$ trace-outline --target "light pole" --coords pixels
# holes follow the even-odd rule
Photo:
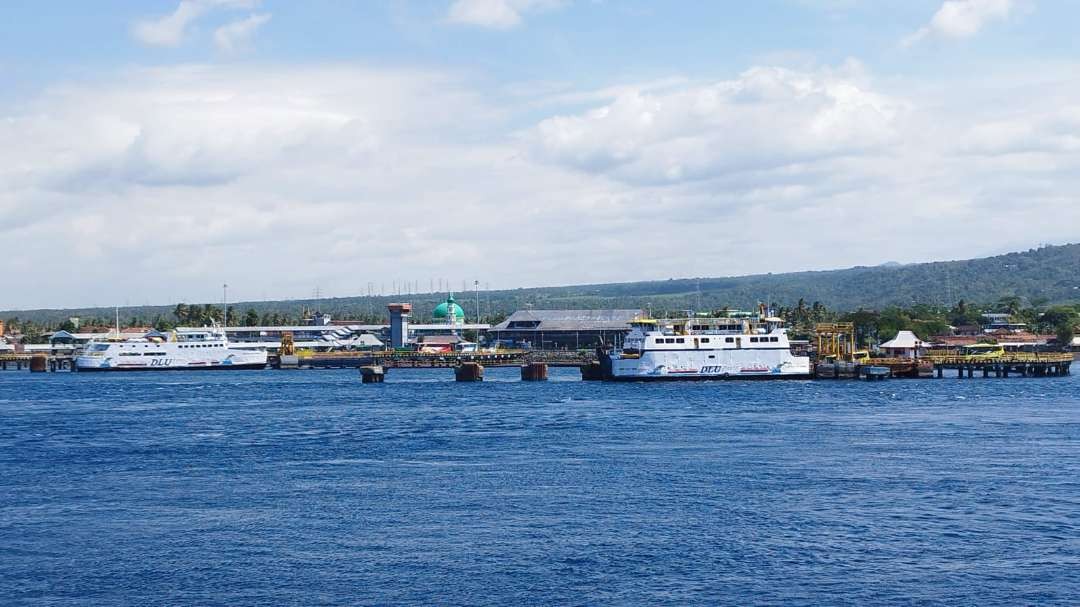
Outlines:
[[[477,324],[481,323],[480,305],[479,290],[479,281],[474,279],[474,288],[476,303]]]
[[[223,324],[226,328],[228,325],[228,321],[227,298],[227,290],[228,286],[227,283],[223,285],[223,317],[224,321]]]

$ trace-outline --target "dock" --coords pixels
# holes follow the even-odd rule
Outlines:
[[[1049,377],[1069,375],[1074,358],[1071,353],[1011,353],[1003,356],[987,357],[952,355],[932,355],[927,358],[932,361],[938,379],[944,377],[945,370],[955,370],[958,378],[973,378],[977,373],[984,377],[1008,377],[1012,375],[1024,377]]]
[[[62,354],[26,353],[0,354],[0,371],[7,371],[11,369],[20,371],[24,368],[36,372],[48,371],[52,372],[61,371],[75,371],[74,355]]]
[[[390,351],[303,353],[297,355],[297,366],[303,368],[355,368],[367,366],[378,366],[385,369],[400,368],[455,368],[466,363],[477,363],[487,367],[518,367],[532,363],[543,363],[551,367],[576,367],[596,361],[596,354],[577,351],[542,351],[508,350],[493,352],[470,352],[432,353],[388,350]],[[278,366],[272,356],[271,366]]]

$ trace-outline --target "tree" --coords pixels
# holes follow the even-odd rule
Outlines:
[[[243,325],[249,327],[258,326],[260,321],[259,313],[253,308],[249,308],[245,313],[243,320]]]
[[[1014,296],[1007,296],[1001,298],[998,302],[997,307],[1001,310],[1011,315],[1016,315],[1022,308],[1022,301],[1020,297]]]
[[[185,303],[178,303],[173,310],[173,314],[176,318],[177,322],[182,323],[186,323],[189,319],[190,310],[189,306]]]
[[[1055,333],[1057,344],[1062,347],[1071,347],[1075,334],[1075,325],[1070,321],[1057,325]]]
[[[1076,326],[1078,315],[1073,308],[1065,306],[1058,306],[1048,310],[1038,317],[1037,327],[1041,332],[1055,331],[1063,325]]]

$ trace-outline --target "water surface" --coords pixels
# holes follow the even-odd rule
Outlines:
[[[576,370],[555,370],[547,383],[518,383],[516,369],[489,369],[484,384],[454,384],[450,370],[391,370],[386,385],[361,385],[355,371],[93,374],[0,373],[0,596],[4,605],[614,604],[1077,604],[1080,600],[1080,380],[1073,378],[760,383],[608,384],[578,382]]]

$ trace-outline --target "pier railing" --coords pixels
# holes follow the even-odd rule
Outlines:
[[[1041,363],[1070,363],[1074,360],[1072,353],[1038,353],[1016,352],[994,356],[980,355],[967,355],[952,353],[931,353],[923,358],[931,361],[936,365],[990,365],[999,364],[1003,365]]]

